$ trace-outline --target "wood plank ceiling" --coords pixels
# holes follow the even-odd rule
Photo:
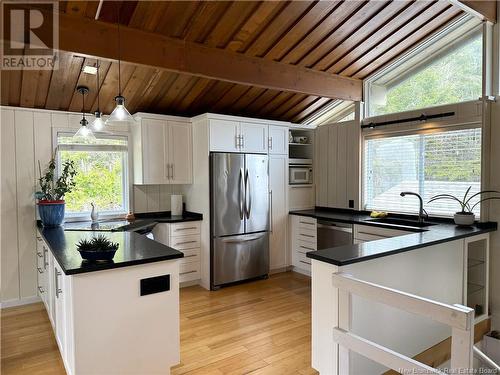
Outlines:
[[[98,20],[115,23],[120,13],[120,23],[135,28],[234,52],[356,78],[363,79],[447,24],[463,15],[462,9],[446,1],[265,1],[103,1]],[[170,72],[148,67],[123,64],[121,78],[124,95],[131,113],[140,111],[188,116],[211,112],[300,122],[329,103],[332,99],[235,84]],[[93,112],[97,107],[96,77],[82,72],[83,65],[96,65],[96,60],[85,58],[62,52],[60,56],[60,69],[53,71],[2,71],[1,103],[5,105],[75,111],[81,111],[81,97],[75,93],[76,86],[83,84],[91,88],[84,110]],[[105,114],[112,111],[118,84],[118,64],[101,61],[101,109]],[[60,11],[94,19],[98,9],[99,1],[60,1]],[[124,39],[121,48],[128,48]]]

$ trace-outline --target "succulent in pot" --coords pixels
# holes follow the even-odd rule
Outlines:
[[[90,239],[81,239],[77,245],[77,250],[79,251],[82,258],[89,261],[107,261],[112,260],[115,254],[119,247],[119,243],[114,243],[109,240],[106,236],[102,235],[98,235],[97,237],[93,237]]]
[[[46,227],[56,227],[61,225],[64,221],[65,205],[64,195],[72,191],[75,186],[75,177],[77,173],[75,169],[73,161],[67,161],[62,164],[60,177],[56,178],[55,174],[56,166],[55,158],[52,158],[49,162],[47,167],[43,175],[41,169],[40,162],[38,162],[40,176],[39,181],[40,190],[35,193],[35,196],[38,200],[38,206],[41,222]]]
[[[472,186],[469,186],[464,195],[463,198],[459,198],[451,194],[439,194],[432,197],[428,203],[434,202],[440,200],[452,200],[457,202],[461,206],[461,211],[456,212],[454,215],[455,224],[462,226],[469,226],[474,224],[475,219],[475,215],[473,212],[474,208],[482,202],[490,200],[500,199],[500,196],[494,195],[484,196],[488,194],[500,194],[500,192],[495,190],[485,190],[469,195]]]

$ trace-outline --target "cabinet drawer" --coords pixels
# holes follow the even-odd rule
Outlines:
[[[298,259],[299,265],[298,263],[299,268],[304,268],[309,270],[310,268],[311,263],[311,259],[306,257],[306,255],[304,254],[299,253],[298,255]]]
[[[316,238],[316,230],[309,230],[299,229],[299,230],[296,236],[296,241],[303,241],[311,243],[313,243],[315,246],[317,241]]]
[[[298,223],[299,227],[312,228],[314,227],[315,228],[317,221],[315,218],[300,216],[298,220]]]
[[[192,263],[188,263],[180,264],[179,275],[179,281],[182,282],[194,280],[196,280],[200,278],[200,263],[198,262],[190,262]]]
[[[182,222],[180,223],[176,223],[170,224],[170,235],[171,237],[176,236],[182,236],[189,235],[200,234],[200,222]]]
[[[180,264],[196,262],[200,262],[200,248],[195,248],[197,249],[190,249],[182,250],[184,257],[180,259]]]
[[[297,252],[306,253],[310,251],[316,251],[317,249],[316,243],[313,243],[300,240],[297,240],[296,247]]]
[[[173,236],[170,242],[170,246],[175,249],[180,250],[196,248],[200,248],[200,238],[199,234],[193,234],[195,235],[179,236]]]

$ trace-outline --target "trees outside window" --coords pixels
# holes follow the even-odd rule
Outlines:
[[[482,94],[482,37],[480,33],[453,48],[450,48],[448,52],[435,59],[430,59],[430,63],[414,68],[408,65],[408,70],[403,79],[391,80],[392,82],[384,83],[384,76],[370,83],[369,115],[374,116],[411,110],[478,99]]]
[[[66,211],[69,216],[76,216],[89,213],[91,209],[91,203],[94,203],[99,212],[111,214],[122,214],[127,212],[127,150],[127,139],[122,137],[110,138],[99,138],[95,141],[79,144],[70,137],[62,135],[58,137],[58,159],[60,164],[68,160],[73,160],[77,174],[75,180],[76,185],[72,192],[65,195],[66,205]]]

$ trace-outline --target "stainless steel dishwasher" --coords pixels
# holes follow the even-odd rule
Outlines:
[[[317,225],[317,250],[335,247],[344,245],[348,245],[353,244],[353,225],[349,224],[332,221],[322,221],[318,220]]]

